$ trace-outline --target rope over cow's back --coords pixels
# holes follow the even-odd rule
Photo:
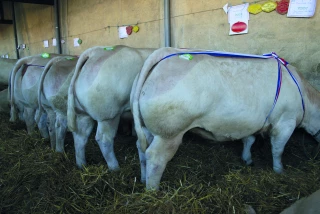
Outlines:
[[[290,70],[289,69],[287,65],[289,64],[287,61],[282,58],[281,58],[274,52],[269,53],[267,54],[259,55],[247,54],[237,53],[227,52],[213,51],[207,50],[209,51],[200,51],[182,52],[170,54],[162,58],[159,62],[169,58],[173,56],[179,56],[187,54],[196,55],[207,55],[215,57],[221,57],[242,58],[249,58],[264,59],[268,59],[273,58],[277,60],[278,64],[278,75],[277,86],[273,105],[270,111],[265,120],[263,127],[267,121],[276,105],[278,98],[280,94],[282,82],[282,73],[281,64],[285,67],[290,76],[293,80],[297,87],[301,97],[302,107],[303,111],[303,115],[300,124],[299,122],[299,126],[303,120],[305,113],[305,105],[303,97],[301,88],[297,80]]]

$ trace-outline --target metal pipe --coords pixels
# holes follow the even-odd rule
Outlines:
[[[17,59],[20,59],[18,47],[18,41],[17,32],[16,25],[15,10],[15,4],[13,0],[12,2],[12,15],[13,25],[14,33],[15,41],[15,45],[16,55]]]
[[[164,26],[165,42],[165,47],[170,47],[171,45],[171,32],[170,15],[170,0],[164,0]]]
[[[60,54],[62,53],[61,44],[60,29],[59,12],[59,0],[54,0],[54,8],[55,20],[55,24],[56,28],[55,26],[56,42],[59,55]]]

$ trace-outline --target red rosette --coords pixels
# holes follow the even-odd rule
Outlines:
[[[283,15],[287,13],[288,12],[289,2],[288,0],[282,0],[279,2],[277,2],[277,6],[276,10],[279,14]]]
[[[130,35],[131,35],[133,27],[131,26],[127,26],[126,29],[127,34]]]
[[[231,27],[231,30],[236,33],[239,33],[247,29],[247,24],[243,22],[238,22],[234,23]]]

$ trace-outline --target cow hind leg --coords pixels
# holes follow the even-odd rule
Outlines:
[[[34,119],[35,114],[35,110],[31,108],[24,107],[23,117],[27,127],[27,130],[28,134],[32,134],[34,132],[36,123]]]
[[[255,141],[255,136],[249,136],[247,137],[242,139],[243,144],[244,146],[242,154],[242,159],[246,164],[247,165],[251,165],[253,162],[251,156],[251,148],[253,144]]]
[[[270,138],[272,147],[273,165],[273,170],[277,173],[283,173],[283,166],[281,160],[282,154],[284,150],[284,148],[287,142],[295,129],[296,121],[292,120],[291,120],[284,122],[280,122],[271,130],[271,134]]]
[[[119,169],[119,165],[114,152],[114,138],[116,134],[119,125],[120,117],[121,116],[117,116],[111,120],[104,121],[98,122],[97,130],[95,139],[99,145],[101,151],[105,160],[107,163],[109,169],[112,170],[117,170]]]
[[[42,113],[42,114],[38,123],[39,124],[37,124],[41,135],[43,138],[48,139],[49,137],[49,133],[47,125],[47,115],[46,113]]]
[[[140,143],[139,138],[136,143],[138,151],[140,163],[141,173],[141,181],[142,183],[146,183],[146,161],[145,152],[142,152]],[[148,144],[150,145],[153,139],[153,135],[145,128],[143,128],[143,131],[146,137]]]
[[[19,109],[18,114],[18,116],[19,120],[24,121],[25,121],[24,116],[24,110],[20,111]]]
[[[64,116],[58,113],[56,115],[56,121],[55,125],[56,133],[56,152],[60,152],[63,153],[64,151],[64,142],[67,130],[67,118]]]
[[[85,164],[86,166],[85,152],[85,148],[86,144],[94,126],[94,122],[91,117],[81,114],[82,115],[77,115],[76,120],[76,128],[77,128],[75,132],[73,132],[73,135],[75,147],[76,163],[79,168],[82,168]]]
[[[147,148],[146,153],[146,185],[147,189],[159,189],[159,186],[161,178],[167,164],[172,158],[173,157],[182,141],[182,134],[179,134],[178,136],[172,139],[165,139],[158,136],[155,136],[150,146]]]

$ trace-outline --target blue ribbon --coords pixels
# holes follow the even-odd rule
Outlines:
[[[25,65],[30,66],[43,67],[44,69],[45,66],[38,65],[32,64],[27,64]]]

